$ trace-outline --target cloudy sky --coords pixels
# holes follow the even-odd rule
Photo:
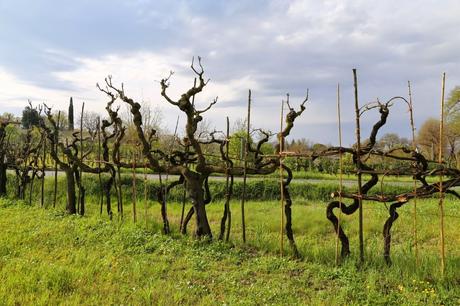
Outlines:
[[[310,101],[304,114],[298,121],[292,135],[295,139],[303,137],[322,143],[337,143],[336,104],[336,85],[341,83],[344,135],[344,143],[351,143],[354,137],[353,120],[352,68],[357,68],[361,103],[373,101],[378,98],[382,101],[396,95],[407,96],[407,80],[412,82],[417,126],[430,116],[439,116],[441,73],[447,72],[447,91],[460,83],[459,54],[460,0],[428,1],[328,1],[300,0],[202,1],[123,0],[101,1],[0,0],[0,113],[11,112],[19,114],[29,99],[36,103],[45,102],[57,108],[66,109],[69,97],[73,95],[77,110],[84,100],[88,109],[102,113],[107,99],[94,85],[102,82],[107,75],[112,75],[115,84],[124,82],[127,95],[162,108],[164,116],[164,125],[172,130],[179,112],[160,97],[158,81],[167,76],[170,70],[176,71],[171,81],[170,95],[176,97],[193,82],[194,75],[189,67],[193,55],[201,55],[207,75],[211,80],[204,93],[197,97],[197,105],[206,105],[217,95],[220,100],[208,115],[210,125],[222,129],[225,116],[229,116],[231,121],[244,117],[248,88],[253,90],[253,125],[275,131],[279,129],[280,102],[289,91],[292,104],[297,106],[309,88]],[[389,125],[383,132],[395,132],[409,136],[407,107],[401,104],[394,107]],[[376,117],[371,114],[362,119],[367,128]]]

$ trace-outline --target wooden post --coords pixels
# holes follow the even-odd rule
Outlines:
[[[119,219],[123,220],[123,204],[122,191],[121,172],[121,168],[119,163],[117,163],[117,178],[116,182],[117,190],[117,197],[118,211],[120,215],[119,214]],[[118,152],[118,156],[117,160],[121,162],[120,153],[121,150],[119,150]]]
[[[183,227],[185,210],[186,196],[186,186],[187,182],[185,179],[184,184],[182,199],[182,206],[181,210],[180,227],[180,231],[182,234],[182,229]],[[185,155],[188,156],[189,148],[187,145],[185,148]],[[188,167],[188,164],[186,160],[185,166]]]
[[[357,147],[356,151],[357,167],[358,189],[358,194],[359,216],[359,242],[360,258],[360,262],[363,263],[364,261],[364,250],[363,227],[363,215],[362,198],[361,200],[362,192],[362,184],[361,161],[360,155],[361,147],[360,124],[360,113],[358,97],[358,91],[357,74],[356,69],[353,69],[354,87],[355,106],[356,126],[356,137]]]
[[[43,153],[42,168],[42,172],[41,191],[41,207],[44,207],[44,190],[45,180],[46,162],[46,138],[44,135],[43,140]]]
[[[416,264],[417,268],[419,265],[418,247],[417,218],[417,195],[416,191],[417,187],[417,181],[414,175],[413,179],[414,197],[413,204],[414,202],[413,209],[413,227],[414,245],[414,249]],[[415,128],[413,110],[413,102],[412,97],[411,84],[409,80],[408,83],[409,104],[410,118],[410,123],[412,135],[412,149],[415,153],[417,149],[416,143]]]
[[[226,231],[226,236],[225,240],[228,242],[229,241],[231,224],[231,219],[230,198],[230,192],[229,187],[230,189],[229,183],[230,185],[229,179],[230,181],[229,174],[229,167],[230,163],[228,160],[226,167],[226,191],[228,199],[226,199],[227,209],[227,213],[228,225]],[[227,115],[226,120],[226,155],[227,159],[230,159],[229,154],[229,143],[230,133],[229,122],[229,118]]]
[[[144,198],[144,204],[145,216],[146,228],[148,224],[148,188],[147,183],[148,185],[147,174],[147,169],[145,160],[145,156],[144,159]]]
[[[56,206],[57,194],[57,181],[58,169],[58,165],[56,161],[54,163],[55,167],[54,172],[54,191],[53,204],[53,208],[57,207]],[[59,135],[60,123],[60,119],[61,111],[58,111],[57,124],[57,129],[55,142],[55,146],[56,156],[58,153],[58,149]]]
[[[340,147],[339,156],[339,210],[337,226],[336,240],[335,251],[335,260],[337,266],[339,263],[339,232],[342,213],[342,202],[343,180],[343,167],[342,144],[342,138],[341,119],[340,96],[340,84],[337,84],[337,107],[338,127],[338,131],[339,149]]]
[[[250,135],[250,122],[251,100],[251,90],[249,90],[248,95],[247,121],[246,142],[246,144],[244,152],[244,158],[243,181],[243,186],[241,204],[242,229],[242,238],[244,243],[246,243],[246,235],[245,212],[245,205],[247,177],[247,172],[248,160],[247,162]]]
[[[85,103],[83,102],[81,111],[80,122],[80,158],[82,164],[83,162],[83,125],[84,109]],[[80,205],[84,205],[82,197],[84,196],[82,189],[82,183],[83,171],[82,167],[80,167],[79,186],[78,196],[77,205],[77,211],[79,211],[79,209],[83,210],[83,207],[80,208]]]
[[[441,273],[444,277],[445,267],[445,251],[444,228],[444,201],[443,178],[443,173],[441,171],[439,178],[439,199],[440,221],[440,246],[441,268]],[[439,167],[442,167],[443,172],[443,146],[444,126],[444,106],[445,84],[445,78],[447,74],[443,73],[442,80],[442,88],[440,106],[440,117],[439,140],[439,154],[438,159]]]
[[[132,158],[133,158],[132,165],[132,188],[133,208],[133,221],[135,224],[137,220],[136,203],[137,199],[136,180],[136,153],[137,152],[133,151]]]
[[[103,187],[101,175],[101,121],[99,115],[97,118],[97,131],[98,143],[98,147],[97,160],[98,158],[97,166],[99,170],[98,177],[99,184],[101,190],[99,198],[100,202],[100,215],[102,215],[103,207],[103,200],[104,198],[103,193],[104,188]]]
[[[282,100],[281,103],[280,121],[279,154],[279,170],[280,192],[280,202],[281,212],[280,217],[281,215],[280,230],[280,255],[283,256],[284,250],[284,198],[283,175],[283,158],[284,144],[283,129],[284,107],[284,100]],[[289,103],[289,94],[287,94],[287,99]]]

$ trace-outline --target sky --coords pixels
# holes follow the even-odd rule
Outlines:
[[[56,109],[67,109],[69,97],[73,97],[76,110],[85,102],[85,110],[103,113],[108,98],[96,88],[96,83],[103,84],[105,76],[112,75],[114,84],[124,83],[126,95],[162,110],[164,127],[172,131],[178,116],[181,128],[185,119],[176,107],[168,104],[160,95],[160,81],[174,70],[168,94],[174,99],[193,84],[194,75],[190,68],[192,57],[201,55],[206,77],[211,79],[204,91],[195,98],[198,108],[205,107],[218,95],[218,102],[205,116],[210,128],[223,129],[226,115],[232,123],[245,117],[248,91],[252,89],[252,109],[251,122],[254,128],[262,128],[278,132],[281,102],[289,92],[292,106],[297,108],[309,89],[309,99],[305,112],[296,122],[290,138],[304,138],[324,144],[337,144],[337,86],[340,82],[343,132],[343,142],[350,145],[354,140],[354,126],[353,67],[358,71],[359,100],[361,105],[376,100],[385,101],[394,96],[408,96],[407,81],[411,80],[416,124],[418,128],[428,117],[439,117],[442,72],[447,74],[446,92],[460,84],[459,54],[460,0],[387,1],[359,0],[350,1],[278,0],[267,1],[215,0],[176,1],[122,0],[102,1],[0,0],[0,113],[11,112],[19,115],[29,99],[36,104],[44,102]],[[390,111],[390,119],[381,133],[396,132],[407,138],[410,134],[407,106],[398,102]],[[377,117],[372,112],[362,117],[364,138]]]

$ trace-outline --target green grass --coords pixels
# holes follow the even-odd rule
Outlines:
[[[147,214],[142,202],[138,202],[138,222],[133,224],[130,202],[125,207],[125,220],[108,221],[105,215],[99,217],[97,205],[90,203],[94,196],[89,199],[87,217],[67,216],[62,211],[64,203],[60,202],[56,210],[29,206],[17,201],[0,199],[0,305],[16,305],[20,304],[47,305],[59,304],[76,305],[118,304],[189,305],[244,305],[263,304],[286,305],[304,304],[317,305],[342,304],[346,305],[375,304],[413,305],[430,304],[458,305],[460,301],[460,239],[458,235],[458,204],[450,199],[446,201],[446,231],[447,269],[444,279],[439,272],[439,223],[436,200],[426,200],[418,202],[419,222],[420,268],[415,267],[412,245],[411,204],[398,210],[401,216],[393,227],[392,267],[388,267],[383,263],[381,230],[387,214],[383,204],[365,203],[365,227],[366,261],[364,267],[357,269],[357,216],[345,217],[343,221],[351,242],[352,256],[338,267],[334,266],[335,236],[325,216],[325,202],[295,201],[293,208],[293,221],[297,244],[304,258],[298,262],[290,258],[288,248],[284,257],[278,256],[280,211],[279,202],[248,202],[246,206],[247,244],[242,243],[238,200],[232,203],[233,223],[230,243],[201,241],[177,234],[181,205],[177,203],[170,203],[168,210],[173,231],[171,237],[160,234],[160,219],[158,203],[148,203]],[[214,235],[217,235],[222,209],[222,202],[208,205],[208,213]]]

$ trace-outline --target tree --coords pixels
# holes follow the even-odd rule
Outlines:
[[[456,86],[455,88],[450,91],[448,98],[446,102],[446,119],[447,131],[446,135],[449,148],[449,156],[448,160],[450,165],[454,164],[456,161],[457,167],[460,167],[460,150],[456,149],[460,141],[460,86]]]
[[[83,120],[82,125],[84,130],[86,129],[92,138],[94,139],[96,135],[98,130],[98,126],[100,122],[100,116],[98,113],[94,112],[85,112],[83,116]],[[77,123],[79,126],[81,123],[81,117],[79,117]]]
[[[9,136],[7,132],[7,128],[10,122],[7,118],[2,117],[0,120],[0,196],[6,196],[7,192],[6,188],[7,182],[7,170],[8,166],[7,161],[7,151],[9,147]]]
[[[0,116],[0,196],[6,196],[7,192],[6,187],[7,183],[8,153],[11,148],[10,144],[12,139],[14,139],[15,134],[17,134],[16,128],[11,125],[19,124],[19,120],[16,119],[11,113],[5,113]]]
[[[39,124],[40,119],[40,115],[38,111],[34,108],[31,106],[31,102],[29,100],[29,105],[25,107],[25,108],[22,113],[22,115],[21,124],[24,129],[28,129]]]
[[[431,160],[436,160],[438,155],[440,142],[439,136],[439,120],[434,118],[428,118],[422,125],[418,132],[417,141],[421,148],[424,153],[428,156],[430,156]],[[443,143],[445,146],[446,142],[444,138]]]
[[[71,96],[70,100],[68,112],[68,127],[69,131],[73,131],[74,129],[74,110],[73,103],[73,99]]]
[[[399,137],[399,135],[395,133],[386,133],[381,137],[376,145],[376,148],[386,151],[393,149],[397,147],[406,146],[410,145],[410,143],[408,139],[403,137]]]
[[[456,86],[455,88],[451,90],[448,96],[446,103],[446,119],[447,123],[450,123],[455,126],[456,129],[460,130],[460,86]]]

